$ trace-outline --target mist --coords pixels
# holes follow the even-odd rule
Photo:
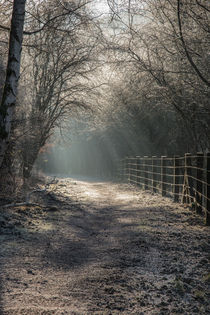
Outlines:
[[[54,145],[41,154],[40,155],[37,162],[37,166],[43,171],[50,174],[57,174],[69,176],[78,176],[105,177],[112,177],[114,174],[115,165],[117,162],[118,156],[115,148],[110,139],[100,139],[95,137],[91,139],[85,139],[81,136],[76,137],[74,136],[70,144],[67,144],[64,142],[58,145]]]
[[[0,0],[0,7],[0,249],[0,314],[126,314],[209,314],[209,254],[210,198],[210,112],[209,31],[210,1],[202,0],[183,1],[178,0],[41,0]]]

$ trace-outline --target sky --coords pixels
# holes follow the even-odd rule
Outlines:
[[[107,4],[107,1],[105,0],[94,0],[92,6],[93,4],[94,9],[98,11],[99,14],[105,14],[109,13],[109,8]]]

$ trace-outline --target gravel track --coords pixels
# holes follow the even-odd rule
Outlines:
[[[158,195],[144,192],[128,184],[59,178],[57,183],[47,191],[36,194],[36,201],[40,206],[23,206],[0,211],[0,315],[35,314],[105,315],[130,314],[142,315],[181,314],[210,314],[209,302],[210,258],[209,228],[204,226],[203,219],[184,207]]]

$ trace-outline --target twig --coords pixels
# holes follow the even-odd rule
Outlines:
[[[24,202],[20,203],[13,203],[1,206],[3,207],[1,208],[19,207],[17,206],[41,206],[39,204],[28,202]]]

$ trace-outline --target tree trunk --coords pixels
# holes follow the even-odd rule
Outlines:
[[[28,140],[27,138],[23,144],[22,155],[22,159],[23,175],[23,179],[28,179],[31,175],[32,170],[35,162],[39,154],[40,148],[42,147],[42,143],[40,139],[39,139],[36,134],[34,137],[29,137]]]
[[[32,153],[27,156],[27,159],[24,159],[23,164],[23,179],[28,179],[31,175],[33,167],[38,155],[39,151],[39,149],[38,149]]]
[[[13,119],[14,107],[16,102],[18,81],[20,74],[20,65],[22,45],[25,9],[26,0],[14,0],[13,9],[10,32],[9,49],[8,59],[5,84],[2,99],[0,106],[0,167],[1,167],[5,154],[9,140],[10,136],[12,117]]]

